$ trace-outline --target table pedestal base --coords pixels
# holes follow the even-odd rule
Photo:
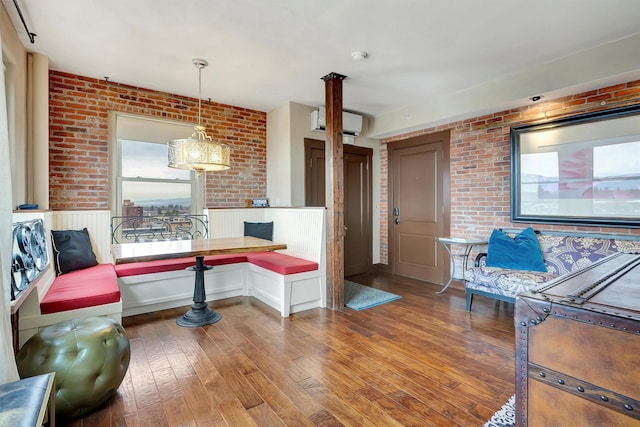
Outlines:
[[[205,306],[201,309],[196,308],[193,304],[191,309],[175,321],[179,326],[186,327],[194,327],[203,326],[215,323],[221,319],[221,314],[214,311],[211,308],[207,307],[205,302]]]
[[[221,315],[207,306],[204,282],[204,272],[214,267],[204,265],[204,256],[196,256],[196,266],[189,268],[195,272],[195,278],[193,302],[189,311],[175,321],[178,325],[184,327],[197,327],[215,323],[221,319]]]

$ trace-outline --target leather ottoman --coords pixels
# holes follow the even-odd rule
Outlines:
[[[26,342],[15,357],[21,378],[29,377],[50,372],[56,372],[56,390],[55,397],[56,413],[64,417],[78,417],[93,410],[105,402],[119,387],[128,369],[130,358],[130,345],[124,329],[117,321],[104,317],[94,317],[61,322],[44,328]]]

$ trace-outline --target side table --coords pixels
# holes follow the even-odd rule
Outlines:
[[[475,238],[440,237],[436,238],[446,249],[450,257],[451,274],[448,281],[441,290],[436,293],[439,294],[443,293],[450,285],[454,279],[455,273],[455,261],[454,256],[458,256],[462,259],[463,271],[463,281],[464,279],[464,271],[466,271],[468,258],[471,251],[474,246],[483,245],[487,245],[488,243],[487,239]],[[464,252],[460,254],[453,255],[451,249],[451,245],[461,245],[465,247]]]

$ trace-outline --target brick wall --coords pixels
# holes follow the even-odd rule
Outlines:
[[[198,103],[196,99],[143,89],[50,70],[49,77],[50,92],[49,97],[50,122],[49,133],[50,193],[50,206],[51,210],[109,209],[109,150],[108,117],[110,111],[123,112],[196,124]],[[231,169],[227,171],[206,173],[205,207],[239,207],[245,205],[245,200],[265,196],[266,190],[266,113],[212,102],[202,102],[202,122],[210,136],[221,139],[231,146]]]
[[[640,235],[640,229],[628,229],[575,226],[510,223],[510,128],[517,125],[536,123],[579,114],[640,103],[640,81],[633,81],[629,83],[607,87],[554,100],[543,100],[531,105],[426,129],[382,140],[381,155],[381,264],[389,264],[388,249],[388,152],[385,144],[448,129],[451,131],[450,158],[451,235],[463,237],[487,237],[493,228],[500,227],[523,228],[531,224],[535,229],[577,231]]]

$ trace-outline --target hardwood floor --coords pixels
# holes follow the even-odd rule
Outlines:
[[[96,412],[67,424],[73,426],[447,426],[482,426],[514,392],[514,347],[513,305],[476,297],[471,314],[465,311],[464,291],[450,287],[443,295],[435,295],[440,286],[387,274],[351,276],[350,280],[402,295],[401,299],[359,312],[347,308],[339,313],[317,308],[282,319],[278,312],[252,298],[240,297],[209,303],[223,317],[219,322],[205,327],[181,328],[174,322],[187,308],[152,313],[122,319],[131,342],[131,362],[127,375],[115,396]]]

